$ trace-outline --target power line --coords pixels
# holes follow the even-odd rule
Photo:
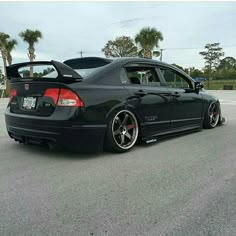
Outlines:
[[[160,61],[162,61],[163,57],[163,51],[166,50],[201,50],[204,48],[202,47],[189,47],[187,48],[161,48],[160,51]],[[234,45],[221,45],[222,49],[227,48],[236,47],[236,45],[232,44]]]
[[[169,50],[201,50],[205,48],[201,46],[202,47],[191,47],[175,48],[160,48],[160,58],[161,62],[163,58],[163,51],[166,50],[164,51]],[[80,57],[83,57],[83,54],[86,53],[90,54],[92,53],[96,54],[94,53],[103,53],[100,51],[78,51],[80,52],[76,52],[78,53],[82,56]],[[231,44],[233,45],[221,45],[222,48],[225,48],[236,47],[236,44]]]
[[[203,49],[203,47],[190,47],[186,48],[161,48],[164,50],[192,50]],[[225,46],[221,45],[222,48],[236,47],[236,45],[223,45]]]

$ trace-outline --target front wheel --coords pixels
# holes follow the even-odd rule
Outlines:
[[[206,128],[210,129],[216,127],[219,121],[220,117],[220,111],[219,106],[215,103],[214,102],[210,104],[206,113],[205,116],[203,124],[204,128]]]
[[[137,120],[135,116],[131,111],[126,110],[122,110],[118,112],[117,112],[108,123],[105,144],[106,149],[113,152],[119,152],[119,153],[128,151],[129,150],[134,146],[137,140],[138,136],[139,129]]]

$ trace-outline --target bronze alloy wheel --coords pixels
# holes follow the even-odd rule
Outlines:
[[[119,112],[115,115],[115,116],[112,123],[112,132],[113,138],[115,142],[118,147],[124,150],[130,149],[135,143],[137,139],[138,135],[138,131],[139,131],[137,119],[133,113],[127,110],[123,110]]]
[[[211,103],[208,109],[209,123],[210,127],[214,128],[217,124],[218,124],[220,115],[218,107],[216,103]]]

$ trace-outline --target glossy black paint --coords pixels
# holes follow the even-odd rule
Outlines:
[[[149,59],[133,58],[123,58],[112,61],[107,61],[108,63],[99,70],[81,81],[61,79],[49,82],[38,82],[34,80],[26,82],[31,85],[29,91],[24,90],[25,81],[15,81],[11,82],[11,88],[16,88],[18,96],[8,105],[5,114],[6,126],[10,136],[17,140],[36,143],[50,142],[58,144],[62,146],[78,150],[100,150],[102,149],[108,121],[119,111],[123,109],[128,109],[134,113],[140,126],[140,138],[145,141],[157,136],[169,133],[199,128],[201,128],[204,116],[210,103],[214,101],[220,106],[218,99],[202,90],[199,91],[194,88],[194,80],[182,71],[170,65]],[[22,97],[38,95],[39,102],[37,106],[43,106],[44,102],[42,95],[47,87],[55,87],[68,88],[75,92],[82,100],[86,106],[77,108],[63,107],[55,107],[50,100],[52,107],[47,112],[44,107],[34,112],[23,111],[20,106]],[[161,81],[161,86],[144,86],[129,83],[125,70],[126,66],[141,65],[154,67]],[[171,68],[187,78],[192,83],[192,88],[188,89],[172,88],[166,86],[165,81],[160,72],[159,67]],[[70,65],[76,69],[76,60],[73,60]]]

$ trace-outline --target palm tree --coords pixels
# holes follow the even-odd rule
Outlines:
[[[163,40],[163,36],[161,32],[156,29],[157,28],[144,27],[144,28],[140,30],[140,31],[135,37],[135,42],[140,46],[141,50],[139,51],[139,55],[144,57],[147,58],[152,58],[153,55],[158,56],[161,54],[158,51],[154,51],[154,49],[159,47],[159,41],[161,41]]]
[[[17,41],[14,39],[10,39],[12,40],[7,41],[6,45],[5,48],[6,46],[7,56],[7,61],[10,66],[12,63],[12,59],[11,52],[15,47],[17,45]]]
[[[7,62],[7,53],[6,46],[7,42],[10,37],[9,35],[2,32],[0,32],[0,49],[3,62],[4,70],[4,75],[6,80],[7,78],[6,70]]]
[[[39,39],[43,38],[43,37],[42,33],[38,30],[32,31],[34,30],[27,29],[27,30],[20,32],[19,35],[23,40],[23,41],[28,43],[29,44],[28,51],[28,56],[30,60],[30,62],[33,62],[36,56],[35,54],[35,50],[34,46],[39,40]],[[33,69],[34,68],[30,67],[30,77],[33,77]]]

